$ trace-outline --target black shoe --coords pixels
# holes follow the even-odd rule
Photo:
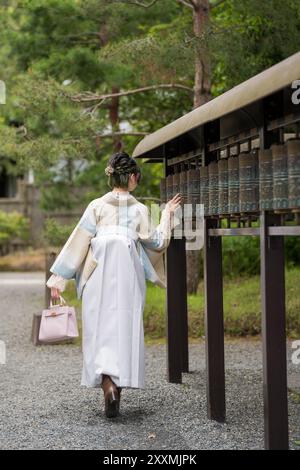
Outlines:
[[[107,395],[105,399],[105,413],[108,418],[117,417],[119,414],[119,398],[118,391],[116,394],[113,390],[107,394]]]
[[[104,392],[105,406],[105,413],[108,418],[115,417],[119,415],[120,395],[120,393],[118,389],[110,377],[105,375],[103,378],[102,384],[102,388]]]

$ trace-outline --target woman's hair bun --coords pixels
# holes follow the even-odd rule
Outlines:
[[[135,160],[131,157],[130,157],[128,153],[124,152],[119,152],[112,155],[109,161],[109,165],[113,168],[115,172],[119,174],[136,173],[136,170],[139,168]]]
[[[109,181],[108,183],[110,187],[116,186],[121,187],[127,188],[130,174],[134,173],[137,177],[137,182],[139,183],[141,176],[141,170],[136,161],[136,160],[129,156],[129,154],[123,151],[113,154],[109,160],[108,165],[105,169],[106,176],[109,176]]]

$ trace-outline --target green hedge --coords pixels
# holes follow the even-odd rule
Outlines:
[[[225,334],[236,336],[256,335],[261,333],[260,277],[258,276],[252,276],[248,278],[244,277],[233,279],[225,278],[224,287],[224,322]],[[147,291],[147,300],[144,315],[145,332],[148,337],[155,338],[159,338],[165,336],[165,294],[162,289],[156,288],[149,284]],[[287,317],[286,324],[287,334],[291,337],[300,338],[300,269],[293,268],[286,271],[286,301]],[[204,300],[203,283],[201,282],[197,294],[188,296],[188,301],[189,333],[190,337],[200,337],[204,335]]]
[[[260,271],[260,261],[259,238],[250,236],[248,237],[222,237],[223,271],[224,275],[233,278],[240,276],[246,276],[259,275]],[[300,267],[300,237],[285,237],[285,258],[287,268]],[[201,251],[200,276],[201,280],[203,277],[203,251]]]

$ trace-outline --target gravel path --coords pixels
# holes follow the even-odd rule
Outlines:
[[[72,345],[35,347],[29,342],[31,328],[32,314],[43,307],[44,277],[42,273],[0,273],[0,339],[6,341],[7,363],[0,366],[0,449],[7,449],[168,449],[252,449],[263,448],[263,416],[261,351],[260,342],[256,340],[226,340],[226,389],[227,421],[225,425],[208,420],[206,414],[204,341],[194,342],[190,345],[190,373],[183,374],[183,385],[169,384],[166,379],[165,361],[166,353],[165,345],[146,346],[146,390],[123,390],[120,417],[110,420],[104,417],[102,391],[80,387],[80,379],[82,359],[80,347]],[[300,439],[300,401],[290,392],[289,399],[290,431],[290,448],[300,449],[293,442]],[[300,373],[300,366],[292,365],[290,358],[292,350],[288,343],[289,362],[289,377],[293,378]]]

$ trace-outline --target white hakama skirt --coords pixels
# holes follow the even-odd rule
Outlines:
[[[98,263],[84,287],[82,295],[82,336],[83,364],[81,385],[89,387],[101,387],[102,374],[108,374],[118,387],[144,388],[144,341],[143,312],[145,303],[146,285],[144,270],[137,251],[136,241],[127,228],[118,226],[99,227],[99,232],[91,241],[92,252]]]

